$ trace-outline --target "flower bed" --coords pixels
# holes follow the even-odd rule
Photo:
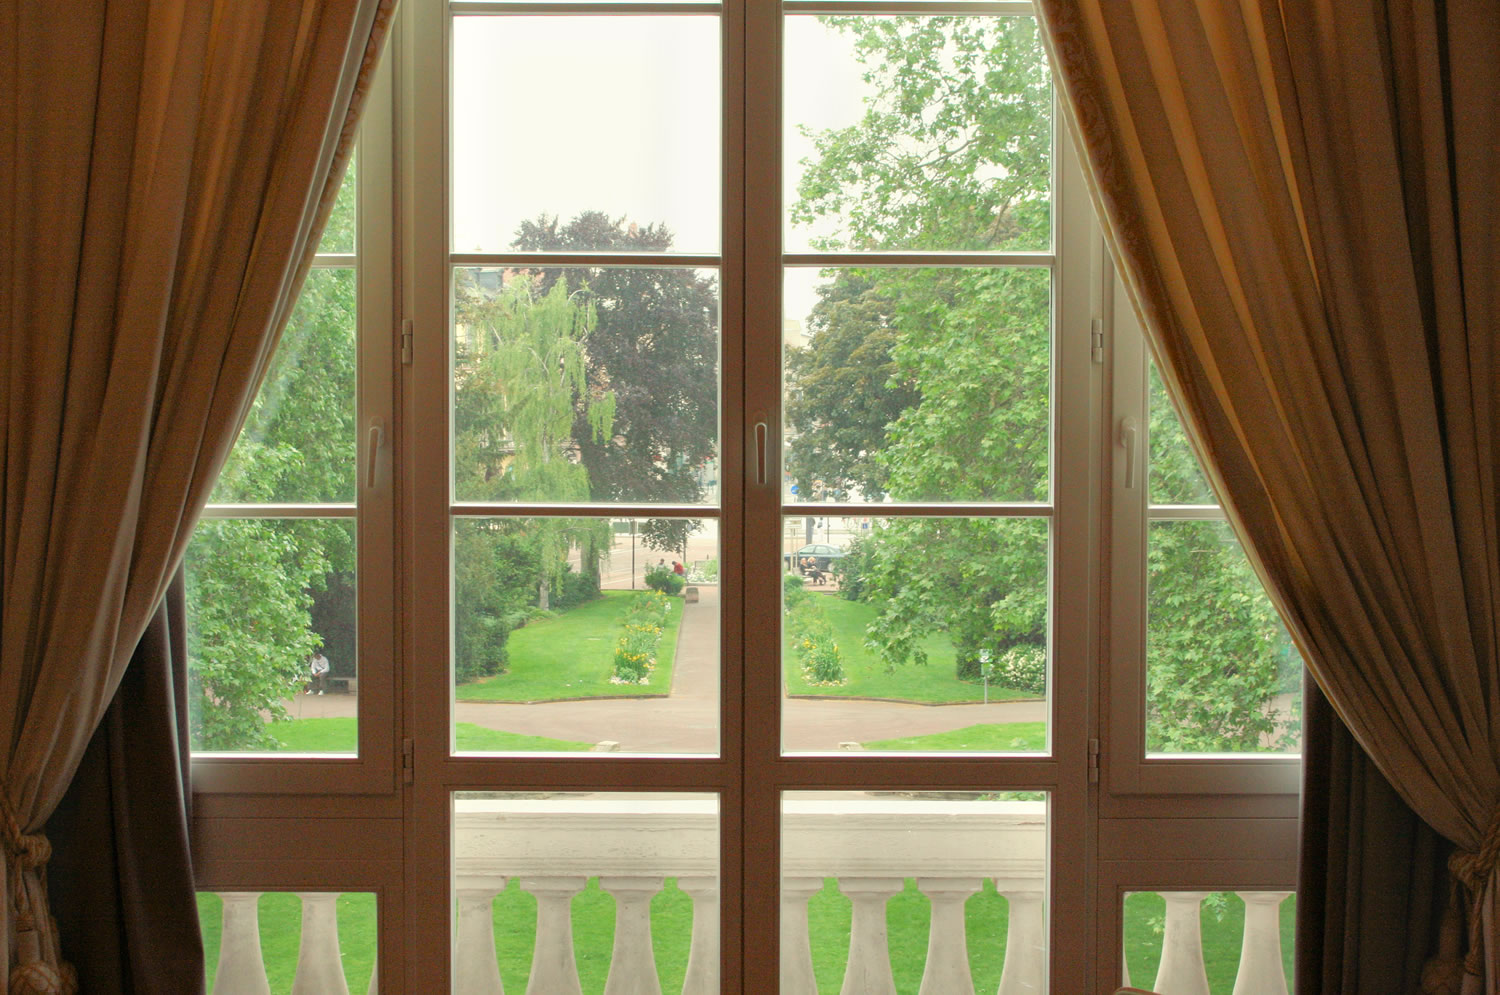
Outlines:
[[[627,612],[614,650],[614,672],[610,683],[642,685],[649,684],[651,672],[655,669],[657,650],[671,606],[669,598],[658,590],[638,596]]]

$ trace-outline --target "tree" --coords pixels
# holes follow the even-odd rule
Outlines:
[[[560,281],[576,289],[579,300],[592,308],[597,321],[588,338],[585,361],[587,390],[576,394],[572,437],[589,482],[588,500],[604,503],[627,502],[696,503],[704,498],[703,473],[717,456],[718,412],[718,290],[715,276],[680,267],[558,267],[533,270],[538,289],[544,293]],[[582,251],[667,252],[672,246],[672,233],[662,225],[641,225],[588,210],[566,223],[546,214],[520,225],[513,246],[522,251]],[[682,550],[688,533],[688,521],[655,518],[643,524],[644,541],[651,549]],[[607,391],[615,397],[612,431],[602,435],[592,430],[590,398]]]
[[[609,437],[615,413],[614,391],[590,386],[585,369],[586,344],[595,325],[595,310],[585,295],[570,296],[566,279],[557,279],[545,292],[529,274],[513,274],[493,288],[483,287],[462,272],[457,286],[454,373],[454,440],[455,490],[461,500],[564,502],[589,500],[589,473],[577,458],[573,430],[575,407],[581,407],[589,439]],[[601,519],[591,531],[560,519],[540,518],[534,520],[537,605],[547,610],[552,589],[560,582],[568,549],[578,547],[592,571],[610,542],[608,521]]]
[[[347,519],[207,519],[199,525],[186,557],[190,675],[190,736],[196,748],[212,751],[277,747],[264,721],[287,718],[284,702],[306,678],[306,658],[317,646],[326,645],[336,673],[352,673],[355,662],[351,613],[339,610],[339,602],[352,602],[355,561],[354,531]],[[355,488],[355,284],[353,270],[317,270],[308,278],[238,440],[209,499],[215,503],[305,503],[353,500]],[[343,184],[325,235],[325,245],[352,244],[354,183]]]
[[[1050,285],[1045,272],[1015,268],[935,268],[871,268],[831,274],[816,308],[809,346],[791,357],[791,419],[801,433],[791,468],[799,477],[819,475],[831,486],[879,488],[897,500],[1047,501],[1050,428]],[[818,153],[803,174],[792,220],[835,230],[815,240],[817,248],[978,250],[1039,248],[1050,242],[1051,90],[1035,23],[1025,18],[827,17],[823,21],[850,39],[871,90],[860,122],[810,136]],[[1046,661],[1048,524],[1040,518],[892,518],[860,542],[843,580],[882,609],[866,635],[890,666],[924,662],[919,640],[930,632],[945,631],[956,647],[958,675],[975,679],[985,658],[1026,677]],[[1212,523],[1154,529],[1150,561],[1151,748],[1253,750],[1275,725],[1264,705],[1284,685],[1287,659],[1274,617],[1236,546]],[[1157,445],[1159,412],[1153,408],[1153,479],[1206,498],[1188,479],[1198,471],[1186,446]],[[880,387],[881,400],[852,407],[830,384]]]
[[[887,489],[888,468],[875,457],[887,444],[886,429],[919,398],[913,386],[900,380],[892,352],[898,337],[892,322],[895,303],[877,291],[878,276],[864,269],[834,272],[832,281],[820,285],[809,323],[813,346],[788,349],[787,370],[790,390],[785,413],[795,434],[788,447],[787,468],[802,495],[813,495],[815,481],[843,496],[855,492],[865,500],[880,501]]]

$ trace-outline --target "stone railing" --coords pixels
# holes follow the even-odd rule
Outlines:
[[[580,993],[569,915],[570,902],[592,876],[617,901],[616,924],[605,995],[653,995],[662,991],[652,953],[650,901],[670,877],[693,899],[694,915],[683,995],[719,993],[718,814],[715,801],[653,796],[604,795],[527,799],[466,799],[455,802],[455,882],[458,913],[454,991],[463,995],[500,995],[506,983],[531,995]],[[807,903],[831,876],[853,905],[844,992],[895,993],[887,939],[885,904],[912,877],[933,905],[922,993],[952,995],[975,991],[969,973],[963,902],[989,878],[1011,904],[999,995],[1041,992],[1045,977],[1045,809],[1042,803],[852,796],[788,801],[783,811],[780,991],[785,995],[815,995]],[[512,878],[538,901],[531,977],[501,979],[493,934],[492,901]]]
[[[218,892],[222,905],[222,920],[218,961],[214,974],[213,995],[269,995],[270,989],[262,955],[258,911],[259,892]],[[302,911],[300,940],[291,995],[348,995],[349,991],[340,955],[336,904],[340,895],[335,892],[301,892]],[[369,995],[377,995],[378,964],[372,968],[368,989]]]
[[[615,899],[615,929],[604,995],[655,995],[662,991],[653,953],[650,903],[670,877],[692,901],[693,915],[683,995],[719,993],[719,815],[713,798],[608,794],[523,798],[460,797],[454,808],[455,911],[453,991],[459,995],[514,995],[579,995],[581,990],[572,934],[571,903],[593,877]],[[1043,803],[866,795],[808,796],[787,800],[783,813],[779,988],[783,995],[816,995],[807,903],[832,877],[852,907],[843,993],[895,995],[887,937],[886,904],[912,878],[931,904],[929,936],[919,995],[973,995],[968,944],[996,942],[996,937],[967,935],[964,902],[990,879],[1010,906],[998,995],[1045,992],[1048,932],[1045,905],[1046,814]],[[1167,892],[1162,954],[1154,986],[1163,995],[1209,995],[1198,912],[1206,892]],[[214,995],[265,995],[269,993],[258,934],[256,893],[223,893],[223,921]],[[302,892],[302,928],[293,995],[342,995],[349,990],[341,967],[334,892]],[[1240,893],[1247,910],[1235,995],[1285,995],[1277,909],[1288,892]],[[493,900],[511,881],[536,899],[536,926],[530,978],[501,977],[494,932]],[[368,992],[378,991],[373,970]]]
[[[1210,995],[1201,931],[1201,903],[1211,893],[1206,891],[1160,893],[1166,904],[1161,955],[1155,980],[1149,987],[1162,995]],[[1232,995],[1288,995],[1280,930],[1280,906],[1292,892],[1236,892],[1246,905],[1240,955]],[[1128,965],[1124,983],[1131,985]]]

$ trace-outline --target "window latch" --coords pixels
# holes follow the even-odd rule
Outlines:
[[[414,741],[410,738],[404,738],[402,744],[402,774],[403,782],[409,784],[414,781]]]
[[[1089,783],[1098,783],[1100,778],[1100,742],[1098,738],[1090,738],[1088,742],[1088,777]]]

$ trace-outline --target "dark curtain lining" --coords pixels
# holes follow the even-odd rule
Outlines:
[[[1296,990],[1299,995],[1359,995],[1363,993],[1419,995],[1424,962],[1437,950],[1442,913],[1449,900],[1450,881],[1446,861],[1454,846],[1436,833],[1405,804],[1354,739],[1309,675],[1305,681],[1302,823],[1296,929]]]
[[[136,649],[113,700],[90,743],[70,788],[47,825],[55,852],[48,871],[51,902],[61,932],[64,957],[77,968],[81,992],[132,995],[200,995],[206,986],[189,845],[189,759],[184,580],[180,569]]]

